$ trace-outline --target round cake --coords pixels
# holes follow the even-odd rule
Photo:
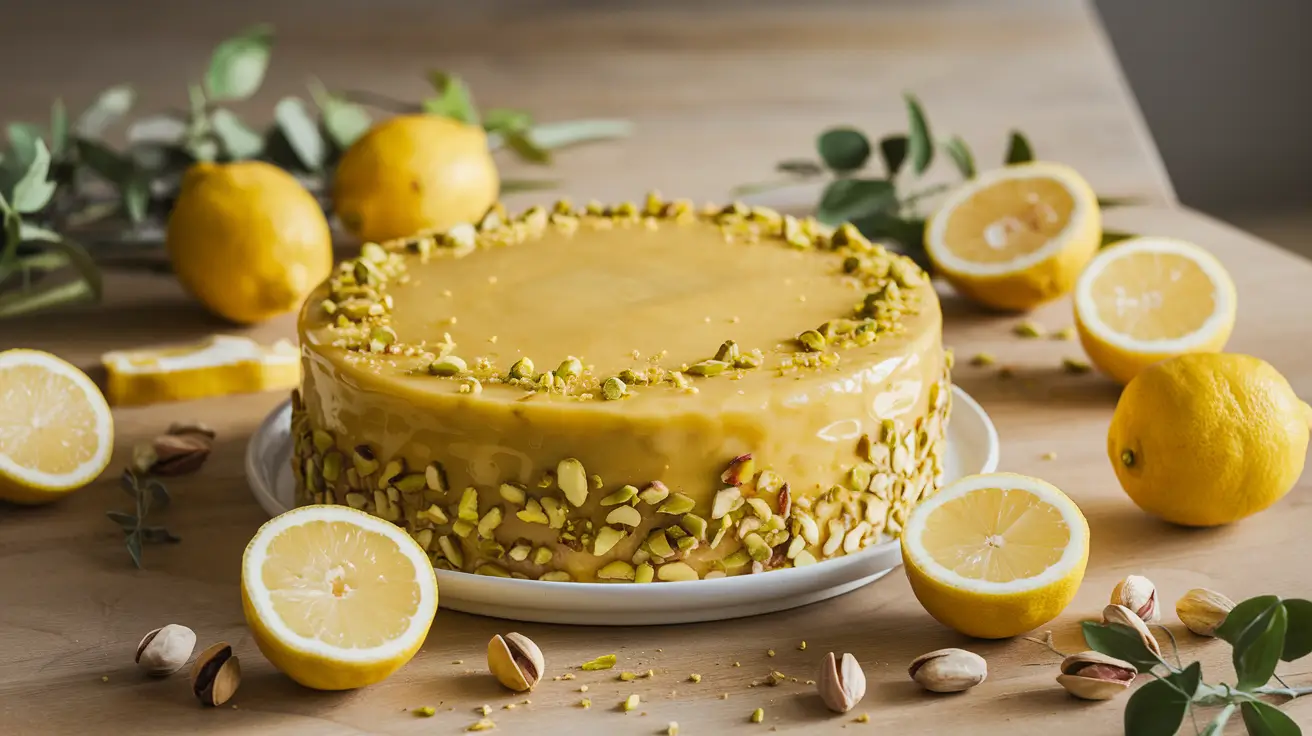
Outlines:
[[[406,527],[440,569],[552,581],[685,581],[813,564],[896,536],[911,506],[941,484],[945,429],[950,404],[949,357],[941,346],[941,308],[927,276],[910,260],[870,243],[850,224],[833,229],[757,206],[698,207],[652,195],[642,204],[534,207],[511,219],[499,206],[477,224],[364,247],[309,298],[298,320],[304,382],[292,399],[298,503],[345,503]]]

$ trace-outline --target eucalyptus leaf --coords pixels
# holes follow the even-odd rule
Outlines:
[[[927,119],[917,98],[909,93],[904,93],[904,97],[907,107],[909,123],[908,140],[908,155],[911,160],[914,170],[917,175],[923,174],[929,167],[933,161],[935,147]]]
[[[893,179],[900,170],[908,155],[908,138],[904,135],[890,135],[881,139],[879,143],[880,153],[886,169],[887,178]]]
[[[22,224],[21,217],[0,194],[0,210],[3,214],[4,241],[0,245],[0,282],[4,282],[12,272],[22,238],[21,234]]]
[[[66,107],[61,97],[56,99],[51,108],[50,137],[50,150],[53,157],[60,158],[68,146],[69,134],[69,121]]]
[[[1027,138],[1023,133],[1013,130],[1010,134],[1009,141],[1004,160],[1007,165],[1030,162],[1035,159],[1032,148]]]
[[[1238,679],[1237,686],[1243,690],[1250,690],[1266,684],[1272,678],[1284,647],[1286,631],[1288,627],[1287,616],[1283,603],[1278,605],[1254,619],[1253,625],[1233,648],[1232,658]]]
[[[74,127],[78,136],[92,138],[102,135],[107,128],[118,119],[129,112],[135,101],[135,92],[129,85],[117,85],[102,92],[97,98],[79,117]]]
[[[1219,712],[1217,714],[1211,723],[1201,732],[1200,736],[1222,736],[1226,726],[1238,706],[1232,703],[1228,705]]]
[[[1242,717],[1249,736],[1301,736],[1301,729],[1293,719],[1282,711],[1274,706],[1264,702],[1255,700],[1245,702],[1241,704]]]
[[[896,193],[892,184],[886,180],[868,179],[836,179],[826,187],[816,212],[816,217],[825,224],[834,225],[883,212],[887,212],[896,209]]]
[[[180,144],[187,132],[187,126],[186,122],[173,115],[155,115],[136,120],[129,124],[126,136],[129,143],[151,143],[175,145]]]
[[[138,532],[134,532],[129,534],[126,540],[126,545],[132,560],[136,568],[142,569],[142,559],[141,538]]]
[[[44,141],[38,138],[35,144],[35,153],[32,161],[23,177],[16,184],[13,191],[11,206],[20,213],[27,214],[37,212],[45,206],[53,195],[57,185],[48,179],[51,160],[49,151]]]
[[[1134,206],[1146,204],[1147,200],[1141,197],[1130,197],[1097,197],[1097,203],[1101,209],[1107,209],[1126,206]]]
[[[368,130],[372,124],[372,117],[363,107],[347,100],[340,96],[330,93],[316,80],[309,85],[312,98],[320,109],[323,126],[328,136],[339,149],[346,149]]]
[[[483,127],[490,132],[519,132],[527,130],[532,124],[532,117],[527,111],[505,108],[492,108],[483,112]]]
[[[148,210],[150,199],[150,179],[143,173],[134,173],[121,183],[121,196],[124,211],[132,224],[139,224],[145,220]]]
[[[825,165],[835,172],[844,173],[858,170],[866,164],[872,152],[870,143],[864,134],[854,128],[846,127],[838,127],[824,131],[817,139],[816,148]]]
[[[130,497],[135,499],[137,495],[137,486],[136,477],[131,469],[125,469],[120,476],[120,481],[119,485],[121,490]]]
[[[943,143],[944,149],[952,160],[958,170],[964,178],[971,179],[977,174],[973,154],[965,141],[958,136],[954,136]]]
[[[106,513],[107,517],[120,526],[125,533],[129,533],[136,530],[138,524],[138,518],[125,512],[115,511],[111,510]]]
[[[286,97],[279,101],[275,109],[275,119],[279,128],[302,163],[311,171],[321,171],[326,157],[326,145],[317,123],[309,113],[304,102],[298,97]]]
[[[1273,609],[1281,604],[1281,600],[1278,596],[1268,595],[1251,598],[1241,602],[1233,608],[1219,627],[1215,630],[1215,637],[1228,642],[1234,647],[1238,647],[1240,642],[1250,630],[1258,626],[1257,619],[1269,614]]]
[[[552,151],[588,142],[625,138],[632,134],[634,126],[629,121],[612,119],[579,119],[548,123],[539,123],[528,130],[528,137],[540,148]],[[493,148],[498,147],[490,140],[489,145]]]
[[[10,122],[7,127],[7,134],[10,145],[10,154],[5,163],[7,168],[17,171],[21,174],[27,172],[36,156],[36,146],[42,135],[40,127],[29,123],[19,122]]]
[[[469,88],[459,76],[438,70],[429,72],[428,78],[438,96],[422,101],[423,112],[452,118],[468,124],[479,124],[479,117]]]
[[[132,163],[129,159],[99,142],[92,139],[80,137],[76,139],[76,144],[79,160],[94,172],[108,182],[119,185],[131,175],[133,168]]]
[[[167,528],[160,526],[142,527],[140,533],[143,540],[147,543],[179,543],[182,539],[171,533]]]
[[[1288,663],[1306,656],[1312,652],[1312,601],[1301,599],[1287,599],[1282,602],[1287,615],[1288,626],[1283,650],[1280,658]]]
[[[145,485],[144,491],[150,495],[152,508],[162,510],[168,508],[171,502],[171,497],[165,485],[157,479],[151,478]]]
[[[1104,624],[1092,621],[1084,621],[1082,625],[1083,635],[1090,649],[1131,663],[1142,672],[1147,672],[1157,665],[1162,663],[1160,658],[1146,647],[1139,632],[1120,624]]]
[[[94,300],[96,296],[90,285],[83,280],[69,282],[21,291],[14,291],[0,295],[0,318],[12,318],[59,306]],[[0,274],[5,270],[0,267]]]
[[[19,272],[35,273],[46,273],[60,270],[71,265],[69,259],[61,253],[50,251],[38,251],[25,255],[21,255],[16,259],[15,270]]]
[[[81,245],[53,231],[24,223],[22,227],[22,238],[27,241],[42,241],[47,243],[63,257],[69,265],[75,269],[89,293],[89,299],[99,301],[103,294],[103,287],[101,273],[95,262],[90,255]],[[70,293],[82,293],[78,291]]]
[[[500,193],[504,195],[513,193],[545,190],[557,188],[562,184],[559,180],[502,179],[500,186]]]
[[[223,150],[224,157],[230,160],[244,160],[253,158],[259,155],[263,147],[263,141],[260,135],[242,122],[236,114],[225,108],[218,108],[213,111],[210,119],[213,132]]]
[[[1100,247],[1105,247],[1137,236],[1136,234],[1123,231],[1104,229],[1101,236]]]
[[[1196,692],[1200,666],[1195,662],[1189,669],[1172,675],[1171,679],[1192,671],[1191,681],[1195,684],[1192,690],[1183,687],[1186,682],[1164,679],[1155,680],[1144,684],[1135,691],[1127,704],[1124,716],[1124,731],[1127,736],[1168,736],[1177,732],[1188,710],[1191,698],[1182,692]]]
[[[548,164],[552,161],[550,152],[536,145],[525,132],[511,131],[503,134],[506,145],[522,159],[531,163],[540,164]]]
[[[270,25],[261,24],[252,27],[218,45],[213,52],[204,80],[205,91],[210,99],[216,101],[228,101],[245,99],[255,93],[262,83],[271,57],[273,41],[273,31]]]
[[[780,161],[776,166],[776,170],[780,172],[802,177],[813,177],[822,175],[825,170],[821,165],[811,160],[799,159]]]

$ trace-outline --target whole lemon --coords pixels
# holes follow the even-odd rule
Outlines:
[[[1190,526],[1213,526],[1233,522],[1271,506],[1289,491],[1303,471],[1312,409],[1295,395],[1287,380],[1267,362],[1244,354],[1185,354],[1148,366],[1129,382],[1119,400],[1108,434],[1108,455],[1123,489],[1140,508],[1173,523]]]
[[[173,268],[183,286],[212,312],[236,323],[253,324],[298,308],[308,293],[329,275],[332,265],[331,235],[325,215],[314,197],[290,174],[268,163],[251,161],[221,164],[197,163],[187,171],[168,223],[166,242]]]
[[[343,155],[337,167],[333,190],[334,209],[344,226],[365,241],[382,241],[411,235],[422,230],[443,230],[458,224],[478,221],[497,200],[500,181],[482,128],[437,115],[405,115],[382,122],[356,141]]]

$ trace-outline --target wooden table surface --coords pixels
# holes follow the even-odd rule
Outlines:
[[[262,660],[243,622],[237,587],[242,548],[265,517],[247,489],[242,462],[248,436],[283,395],[265,394],[116,411],[116,472],[134,445],[180,419],[199,419],[218,428],[218,445],[202,473],[171,481],[176,501],[165,519],[182,543],[145,549],[145,570],[133,570],[118,530],[103,514],[124,504],[112,474],[60,503],[37,509],[0,508],[0,733],[458,733],[479,718],[474,708],[489,703],[500,732],[544,734],[653,734],[677,719],[684,733],[1117,733],[1125,699],[1096,705],[1072,700],[1054,683],[1057,657],[1026,641],[972,642],[938,625],[917,605],[901,572],[845,597],[793,611],[730,622],[647,628],[582,628],[520,624],[440,611],[422,653],[388,682],[356,693],[318,693],[297,687]],[[722,199],[731,185],[766,176],[774,159],[808,153],[813,134],[827,124],[852,121],[879,133],[901,124],[900,90],[918,91],[941,132],[955,130],[974,143],[981,161],[998,160],[1008,127],[1023,124],[1041,155],[1073,164],[1104,194],[1145,196],[1153,205],[1111,213],[1114,227],[1187,238],[1210,248],[1234,274],[1240,296],[1239,325],[1230,347],[1271,360],[1305,396],[1312,392],[1312,329],[1302,317],[1312,266],[1223,224],[1173,206],[1171,189],[1090,10],[1074,2],[888,3],[874,10],[855,3],[661,3],[603,12],[584,2],[549,12],[494,5],[458,13],[433,4],[321,2],[314,6],[244,1],[190,6],[161,2],[87,4],[73,17],[30,4],[9,14],[0,35],[0,67],[26,70],[7,86],[0,119],[36,116],[57,92],[76,104],[116,80],[139,80],[147,106],[177,101],[186,77],[198,74],[212,42],[250,21],[273,19],[281,36],[270,80],[252,108],[264,110],[311,72],[331,83],[417,97],[428,65],[460,70],[486,103],[524,105],[548,119],[585,115],[631,117],[639,127],[633,140],[567,153],[554,170],[574,198],[627,199],[655,186],[671,195]],[[989,410],[1002,436],[1002,469],[1042,476],[1078,500],[1093,529],[1090,568],[1076,602],[1051,627],[1061,649],[1080,650],[1077,621],[1100,610],[1116,580],[1131,572],[1156,580],[1166,610],[1189,587],[1207,585],[1239,598],[1259,594],[1306,595],[1312,496],[1306,479],[1274,510],[1229,528],[1194,532],[1166,526],[1140,513],[1121,493],[1104,455],[1104,435],[1118,389],[1100,376],[1062,374],[1059,360],[1079,353],[1076,343],[1018,340],[1009,331],[1017,319],[986,315],[949,296],[945,339],[962,357],[986,349],[1017,370],[1013,381],[962,363],[953,378]],[[105,350],[193,339],[229,328],[203,313],[167,277],[114,274],[105,306],[0,324],[0,347],[45,348],[91,370]],[[141,635],[171,621],[190,625],[204,643],[227,639],[243,660],[244,681],[230,708],[204,709],[191,697],[185,675],[146,682],[131,661]],[[541,644],[551,676],[574,672],[578,679],[544,682],[526,704],[502,690],[483,670],[483,648],[490,634],[521,630]],[[871,683],[865,702],[847,717],[831,716],[804,682],[752,687],[774,669],[805,682],[827,650],[854,652]],[[907,679],[905,665],[922,652],[949,646],[968,647],[990,660],[990,679],[964,696],[932,696]],[[1228,647],[1181,633],[1185,655],[1202,659],[1210,680],[1228,676]],[[579,673],[577,664],[612,651],[624,670],[655,670],[654,679],[621,684],[613,672]],[[1062,300],[1034,316],[1053,329],[1070,323],[1069,304]],[[248,331],[263,340],[293,334],[293,322],[286,317]],[[632,692],[645,704],[626,716],[615,706]],[[1312,720],[1312,703],[1298,701],[1288,709],[1297,720]],[[438,709],[433,719],[418,719],[407,711],[428,704]],[[1294,665],[1280,670],[1305,686],[1310,674]],[[763,725],[747,722],[756,707],[766,710]],[[578,708],[584,683],[594,706]]]

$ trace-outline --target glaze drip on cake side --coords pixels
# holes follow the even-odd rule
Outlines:
[[[802,564],[855,551],[898,531],[910,504],[938,486],[949,392],[938,302],[927,279],[911,262],[870,244],[850,227],[832,233],[816,223],[740,206],[701,211],[651,198],[645,207],[531,210],[512,221],[496,210],[480,226],[368,247],[309,299],[300,319],[305,375],[294,413],[299,502],[349,503],[406,526],[441,568],[554,580],[679,580]]]

